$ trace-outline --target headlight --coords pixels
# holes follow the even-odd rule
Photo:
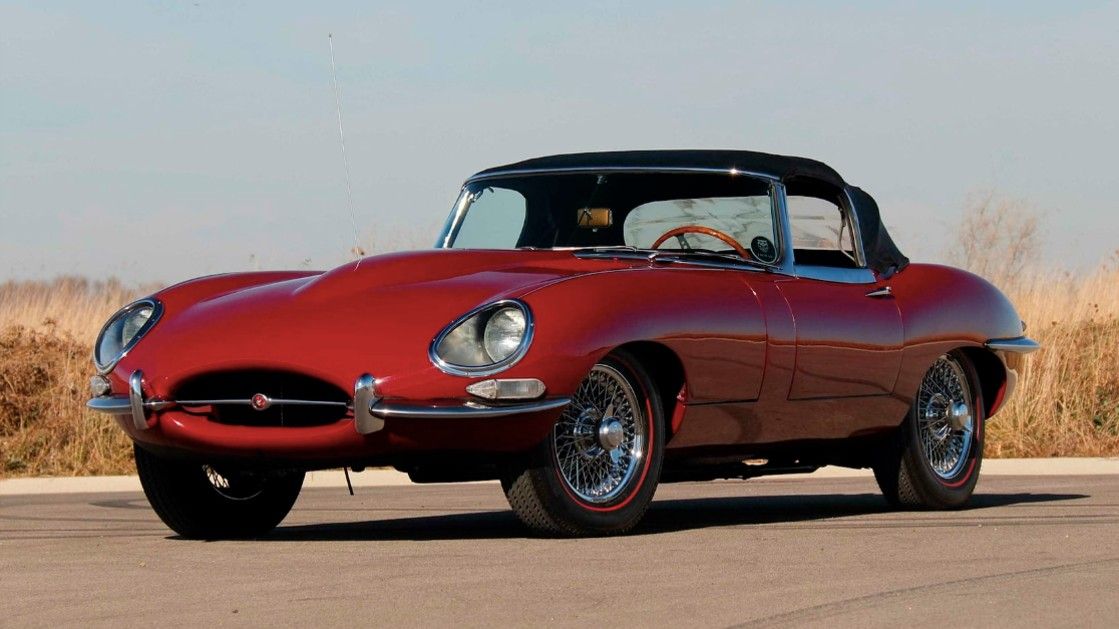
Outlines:
[[[100,372],[105,373],[111,370],[116,364],[158,321],[162,313],[162,304],[154,299],[143,299],[125,307],[112,316],[101,330],[94,347],[94,364]]]
[[[531,341],[532,331],[532,318],[527,306],[520,301],[506,300],[483,306],[468,313],[450,325],[435,338],[431,346],[431,360],[443,371],[457,375],[485,375],[495,373],[512,365],[524,355]]]

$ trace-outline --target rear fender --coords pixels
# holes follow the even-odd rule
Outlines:
[[[983,347],[987,340],[1023,336],[1023,324],[1015,308],[1003,293],[989,282],[971,273],[946,266],[921,264],[911,264],[891,279],[891,288],[902,315],[905,344],[895,395],[907,399],[913,398],[925,374],[938,357],[952,350],[962,348],[968,350],[979,368],[985,371],[984,387],[992,386],[996,395],[986,395],[992,415],[1010,391],[997,395],[1007,380],[1005,367],[992,367],[986,355],[994,356]],[[1004,375],[997,375],[1001,368]]]

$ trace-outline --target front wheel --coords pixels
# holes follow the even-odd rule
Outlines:
[[[983,452],[984,407],[977,374],[970,361],[959,351],[940,356],[923,378],[912,407],[896,437],[874,468],[875,477],[887,501],[896,507],[940,509],[961,507],[970,499],[978,478]]]
[[[155,512],[167,526],[183,537],[195,539],[220,539],[253,537],[266,533],[279,524],[288,513],[299,495],[304,478],[303,471],[251,471],[166,459],[134,445],[136,465],[143,490]]]
[[[619,350],[595,364],[580,386],[550,434],[530,456],[526,464],[503,479],[502,485],[511,506],[520,520],[538,534],[569,536],[618,534],[628,531],[640,521],[653,497],[659,478],[663,456],[665,428],[662,406],[650,378],[631,355]]]

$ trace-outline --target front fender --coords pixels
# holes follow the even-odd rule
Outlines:
[[[570,395],[595,362],[616,348],[632,342],[651,341],[665,345],[677,355],[684,369],[689,404],[757,399],[765,366],[766,326],[758,298],[745,282],[742,271],[672,267],[639,267],[574,278],[538,289],[524,297],[534,313],[536,329],[533,347],[516,369],[519,374],[531,369],[547,374],[546,384],[557,394]]]

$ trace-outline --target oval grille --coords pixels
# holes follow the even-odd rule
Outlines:
[[[180,400],[186,412],[204,415],[210,420],[221,424],[255,426],[300,427],[325,425],[345,419],[349,412],[346,405],[351,401],[347,392],[329,383],[313,377],[293,372],[258,370],[239,370],[207,373],[185,381],[174,391],[174,399]],[[217,400],[222,402],[203,405],[185,404],[192,400]],[[284,404],[284,400],[320,403],[318,404]],[[273,402],[262,405],[260,395]],[[254,396],[258,402],[254,407]]]

